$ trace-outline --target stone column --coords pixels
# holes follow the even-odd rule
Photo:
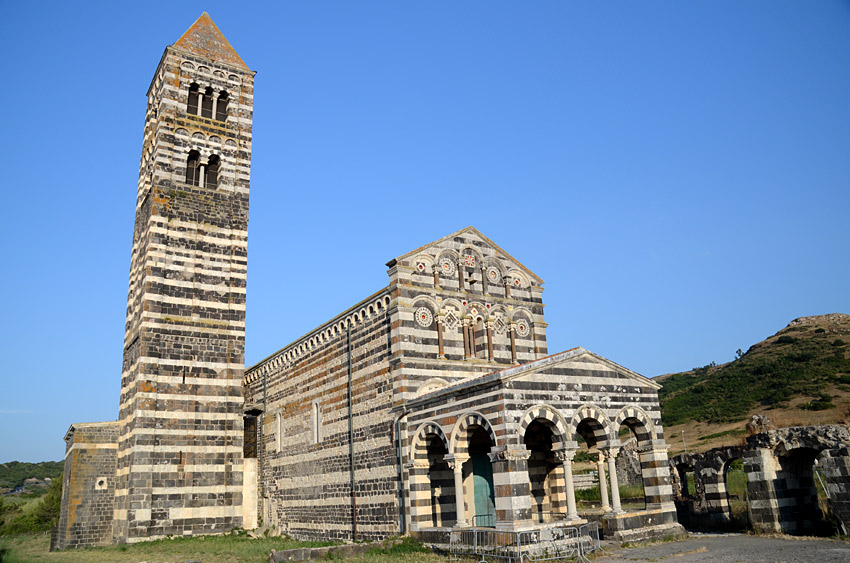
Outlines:
[[[508,276],[504,278],[505,290],[505,294],[506,298],[510,298],[511,296],[510,283]]]
[[[439,269],[437,265],[436,264],[432,266],[433,276],[433,283],[435,287],[439,287]]]
[[[619,488],[615,460],[620,448],[610,447],[607,451],[607,455],[612,502],[612,510],[613,514],[619,514],[623,512],[620,500]]]
[[[601,497],[601,507],[604,513],[612,510],[609,504],[608,489],[608,485],[605,472],[604,463],[604,454],[600,451],[598,455],[597,462],[598,477]]]
[[[493,325],[491,321],[486,321],[486,336],[487,342],[488,360],[493,362],[494,356],[492,336],[492,327]]]
[[[515,336],[514,334],[516,326],[513,322],[509,325],[508,330],[510,337],[511,359],[511,363],[516,363],[517,354],[516,353]]]
[[[444,319],[444,315],[436,315],[436,326],[438,342],[438,358],[445,358],[444,346],[443,333],[443,329],[442,327]]]
[[[199,168],[198,166],[200,176],[197,184],[200,188],[205,186],[206,178],[206,165],[204,164],[199,164]]]
[[[457,264],[457,270],[459,281],[459,291],[465,291],[464,268],[463,262],[459,261]]]
[[[531,523],[531,487],[528,472],[528,459],[531,452],[521,445],[493,447],[489,455],[492,463],[494,488],[495,492],[496,524],[497,529],[516,529]]]
[[[564,474],[566,499],[567,501],[567,514],[566,519],[569,521],[579,520],[580,518],[577,512],[573,479],[572,468],[572,462],[576,453],[576,450],[560,450],[555,452],[556,459],[562,462]]]
[[[456,509],[456,522],[455,527],[469,527],[466,518],[466,510],[464,498],[464,493],[462,471],[463,464],[469,457],[453,454],[449,454],[444,457],[454,474]]]
[[[469,319],[465,318],[462,321],[461,326],[463,335],[464,347],[464,358],[469,358],[471,354],[470,353],[471,345],[470,347],[469,330]]]
[[[653,440],[648,444],[637,447],[641,468],[641,479],[644,487],[646,507],[647,510],[658,509],[666,509],[675,510],[673,484],[667,452],[669,447],[664,440]],[[723,493],[721,502],[726,503],[726,495]],[[723,486],[723,477],[720,473],[719,480]],[[728,504],[726,508],[728,513]]]
[[[487,287],[488,279],[487,281],[486,271],[483,265],[482,265],[480,269],[482,284],[482,295],[487,295]]]

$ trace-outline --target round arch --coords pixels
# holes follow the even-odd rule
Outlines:
[[[488,433],[493,447],[497,447],[498,443],[495,434],[489,421],[483,414],[474,411],[465,413],[459,417],[452,431],[451,436],[449,452],[455,454],[468,454],[468,444],[465,437],[465,432],[470,426],[477,425],[483,428]]]
[[[430,435],[435,435],[439,437],[448,453],[449,450],[449,442],[441,426],[435,422],[431,421],[424,423],[418,428],[413,440],[411,448],[412,454],[412,459],[427,459],[428,450],[428,444],[426,437]]]
[[[575,441],[579,425],[585,421],[589,421],[589,425],[596,445],[607,441],[613,439],[614,434],[610,420],[601,409],[594,405],[590,404],[585,404],[577,409],[570,422],[569,429],[570,433],[569,436]]]
[[[646,412],[639,407],[635,406],[630,406],[622,408],[615,417],[613,426],[614,432],[617,432],[620,426],[624,425],[634,432],[639,444],[643,444],[656,439],[656,433],[654,425]]]
[[[521,420],[518,433],[520,438],[524,438],[528,426],[535,420],[545,420],[556,430],[555,434],[561,442],[567,441],[568,437],[570,436],[567,423],[561,414],[555,409],[548,405],[542,404],[530,408],[524,415]]]

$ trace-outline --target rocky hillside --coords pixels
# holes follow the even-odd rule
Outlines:
[[[850,314],[831,314],[796,319],[774,335],[752,346],[734,361],[723,365],[710,364],[687,372],[670,374],[655,379],[663,385],[660,394],[664,425],[669,427],[693,421],[714,424],[741,421],[756,409],[769,413],[771,409],[792,407],[812,411],[835,411],[835,422],[846,414],[834,400],[835,394],[846,395],[850,390]]]

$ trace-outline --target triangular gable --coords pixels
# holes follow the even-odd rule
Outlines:
[[[569,362],[573,362],[585,358],[610,369],[620,375],[632,380],[639,385],[657,390],[661,388],[660,384],[614,362],[581,347],[577,347],[524,364],[512,367],[482,376],[470,378],[447,386],[416,398],[410,403],[415,403],[421,400],[430,400],[443,394],[451,394],[462,390],[466,390],[489,385],[496,381],[507,381],[524,377]]]
[[[455,238],[463,234],[472,234],[478,237],[506,259],[514,263],[524,272],[528,275],[540,285],[544,283],[542,279],[497,244],[483,234],[473,226],[469,226],[418,248],[394,259],[387,263],[388,266],[422,253],[428,248],[439,247],[444,243]]]
[[[497,372],[492,375],[499,375],[502,380],[514,379],[532,373],[536,373],[563,363],[579,361],[585,358],[593,363],[606,367],[616,373],[634,381],[642,386],[660,389],[661,385],[642,375],[601,356],[581,347],[573,349],[546,357],[529,363]]]
[[[228,64],[250,70],[230,44],[213,21],[207,12],[203,13],[178,40],[173,47],[216,62]]]

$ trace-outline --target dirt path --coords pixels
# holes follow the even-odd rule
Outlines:
[[[676,563],[693,563],[697,562],[724,563],[740,562],[745,563],[801,562],[808,563],[850,563],[850,542],[819,538],[805,538],[750,536],[739,534],[725,534],[723,535],[694,535],[683,541],[661,543],[631,548],[617,548],[609,549],[607,554],[595,559],[593,563],[630,563],[638,561],[644,561]]]

